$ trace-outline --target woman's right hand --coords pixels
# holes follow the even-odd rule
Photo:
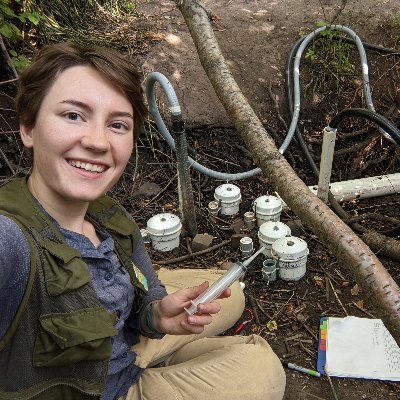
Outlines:
[[[208,288],[209,282],[205,282],[200,285],[193,287],[180,290],[166,296],[160,302],[156,303],[153,309],[152,318],[153,325],[158,331],[170,334],[180,335],[185,334],[199,334],[203,332],[206,326],[212,322],[212,315],[219,313],[221,306],[216,302],[203,303],[198,305],[198,313],[190,316],[183,308],[191,306],[191,300],[194,300]],[[219,298],[228,298],[231,294],[230,289],[226,289]]]

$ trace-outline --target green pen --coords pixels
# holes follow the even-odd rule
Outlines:
[[[306,374],[317,377],[321,377],[321,374],[318,372],[310,369],[304,368],[292,363],[284,362],[282,360],[282,365],[290,369],[305,373]]]

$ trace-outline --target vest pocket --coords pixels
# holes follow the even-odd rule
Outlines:
[[[87,265],[82,259],[81,254],[76,250],[69,247],[65,244],[57,243],[48,240],[42,242],[44,260],[43,264],[43,268],[45,276],[45,283],[47,291],[50,296],[55,296],[75,290],[90,282],[90,274]]]
[[[114,326],[116,321],[116,315],[109,313],[101,307],[83,309],[69,313],[53,313],[40,316],[39,321],[39,330],[36,339],[33,352],[33,365],[37,367],[61,366],[82,361],[97,361],[109,359],[111,355],[111,341],[110,337],[114,336],[118,333]]]

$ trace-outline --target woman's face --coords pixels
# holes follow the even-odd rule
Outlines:
[[[94,69],[88,66],[74,66],[59,74],[43,100],[33,129],[21,125],[21,136],[25,146],[34,150],[33,170],[29,179],[29,187],[37,199],[56,208],[58,204],[67,204],[92,201],[107,192],[119,179],[131,155],[134,135],[133,109],[127,97]]]

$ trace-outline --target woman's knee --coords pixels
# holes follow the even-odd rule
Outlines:
[[[218,399],[233,399],[250,398],[254,400],[281,400],[284,394],[286,382],[286,377],[279,359],[265,340],[256,335],[242,336],[205,338],[185,345],[179,350],[167,361],[163,376],[168,380],[179,380],[181,376],[185,376],[184,382],[188,381],[188,375],[192,376],[189,380],[193,386],[192,390],[198,394],[205,390],[204,382],[211,382],[214,393],[219,393]],[[230,382],[229,388],[226,387],[226,382]]]
[[[286,376],[280,360],[269,345],[266,340],[257,335],[249,335],[247,341],[248,345],[254,344],[253,346],[249,346],[247,351],[243,354],[247,359],[248,370],[247,368],[246,374],[251,378],[250,380],[256,391],[261,387],[268,389],[268,399],[282,399],[284,394],[286,383]]]

